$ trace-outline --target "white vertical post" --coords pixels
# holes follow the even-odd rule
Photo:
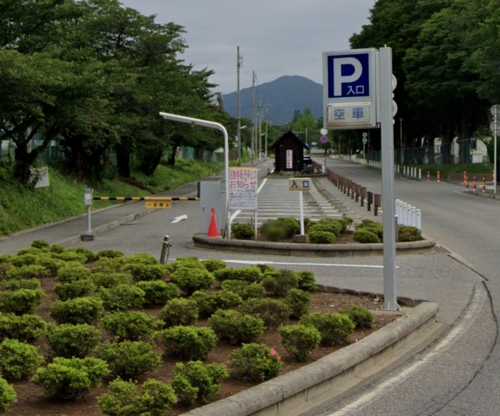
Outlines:
[[[380,82],[380,102],[382,150],[383,203],[384,245],[384,308],[392,312],[400,309],[397,301],[398,289],[395,266],[396,248],[394,215],[395,217],[394,190],[394,127],[393,104],[393,86],[392,49],[388,47],[384,47],[379,50],[380,68],[379,78]]]
[[[411,206],[410,213],[410,226],[415,227],[416,227],[416,208],[413,206]]]
[[[299,193],[300,213],[300,223],[301,235],[304,236],[305,234],[304,215],[304,208],[303,195],[303,191],[300,191]]]
[[[254,227],[255,239],[257,242],[258,238],[258,211],[256,208],[254,215],[254,220],[255,222]]]
[[[418,178],[421,182],[422,178],[422,170],[423,169],[419,168],[418,173]]]
[[[422,228],[422,211],[419,209],[417,209],[416,212],[416,226],[421,232]]]
[[[87,227],[87,231],[88,235],[92,235],[92,207],[90,206],[88,206],[88,212]]]

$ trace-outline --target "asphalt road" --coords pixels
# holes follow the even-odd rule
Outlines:
[[[432,415],[447,416],[455,415],[472,416],[498,416],[500,412],[500,346],[497,338],[498,324],[496,317],[500,309],[500,202],[464,194],[461,187],[446,183],[420,182],[404,179],[396,179],[396,197],[414,205],[423,210],[424,232],[463,257],[487,280],[478,287],[477,295],[479,299],[473,313],[465,319],[449,340],[433,349],[428,354],[417,357],[404,368],[400,368],[348,398],[344,402],[331,404],[320,414],[335,416],[353,415],[360,416]],[[329,166],[338,173],[366,186],[373,191],[381,191],[380,171],[343,161],[329,161]]]

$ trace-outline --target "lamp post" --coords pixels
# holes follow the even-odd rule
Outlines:
[[[225,193],[226,191],[225,200],[225,222],[226,238],[229,238],[228,230],[229,218],[229,136],[225,127],[221,124],[216,122],[200,119],[163,112],[159,112],[160,116],[166,120],[208,128],[217,130],[223,133],[224,137],[225,166]]]

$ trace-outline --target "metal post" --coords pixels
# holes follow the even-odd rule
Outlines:
[[[256,148],[257,126],[257,122],[256,99],[256,81],[257,79],[255,71],[252,71],[252,97],[253,119],[253,126],[252,133],[253,131],[252,144],[252,160],[255,160],[256,152]]]
[[[494,162],[493,183],[494,188],[493,192],[495,196],[497,193],[497,134],[498,110],[499,110],[498,106],[499,105],[495,106],[494,117]]]
[[[256,209],[254,213],[254,220],[255,222],[254,227],[255,239],[257,242],[258,236],[258,210]]]
[[[240,55],[240,48],[241,47],[237,46],[237,126],[238,148],[238,160],[242,160],[242,147],[241,126],[241,105],[240,82],[240,73],[242,61]]]
[[[171,245],[169,235],[165,235],[162,244],[160,259],[160,263],[163,264],[167,264]]]
[[[398,291],[395,266],[396,249],[395,236],[395,226],[394,219],[395,215],[394,196],[394,132],[392,70],[392,48],[384,47],[379,50],[380,68],[380,72],[379,76],[380,84],[380,103],[382,143],[382,166],[383,188],[383,213],[384,235],[384,306],[386,310],[393,311],[399,310],[399,306],[397,301]]]
[[[90,206],[88,206],[88,210],[87,211],[88,215],[87,216],[88,218],[87,223],[87,233],[88,235],[92,235],[92,207]]]
[[[300,213],[300,223],[301,235],[304,236],[305,234],[304,215],[304,208],[303,195],[303,191],[300,191],[299,193]]]
[[[216,122],[178,115],[164,112],[160,112],[161,117],[168,120],[193,125],[197,125],[199,126],[217,130],[223,133],[224,138],[225,162],[225,232],[226,238],[230,237],[230,231],[229,222],[230,218],[229,211],[229,136],[225,127],[221,124]]]
[[[84,194],[84,203],[87,208],[87,229],[86,233],[80,235],[81,241],[94,241],[94,236],[92,232],[92,211],[93,195],[93,191],[91,188],[87,187]]]

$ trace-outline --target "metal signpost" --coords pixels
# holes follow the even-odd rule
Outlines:
[[[397,107],[393,100],[393,91],[397,83],[392,73],[392,48],[384,47],[379,50],[375,49],[364,49],[336,52],[327,52],[323,54],[324,92],[324,127],[336,130],[381,128],[382,144],[383,209],[384,237],[384,306],[386,310],[394,311],[400,309],[397,300],[397,281],[395,273],[395,258],[396,254],[395,231],[394,168],[394,116],[397,111]]]
[[[258,168],[243,168],[239,167],[230,169],[229,190],[229,200],[230,202],[229,209],[233,211],[242,210],[253,210],[254,212],[255,231],[256,239],[258,232],[258,204],[257,200],[258,178]]]
[[[92,188],[86,187],[84,195],[84,203],[87,208],[87,232],[81,235],[81,241],[93,241],[94,237],[92,229],[92,214],[93,196],[93,192]]]
[[[289,191],[294,192],[299,192],[300,217],[301,236],[305,236],[304,212],[304,204],[303,195],[304,191],[308,192],[311,187],[311,183],[312,183],[310,178],[289,178]]]
[[[362,136],[363,150],[363,155],[365,160],[367,160],[366,146],[368,142],[368,134],[367,132],[363,132]]]
[[[491,107],[491,114],[493,118],[491,129],[492,134],[493,132],[494,144],[494,159],[493,182],[493,192],[495,196],[497,192],[497,162],[498,164],[497,157],[497,140],[499,127],[500,115],[500,105],[495,105]]]

